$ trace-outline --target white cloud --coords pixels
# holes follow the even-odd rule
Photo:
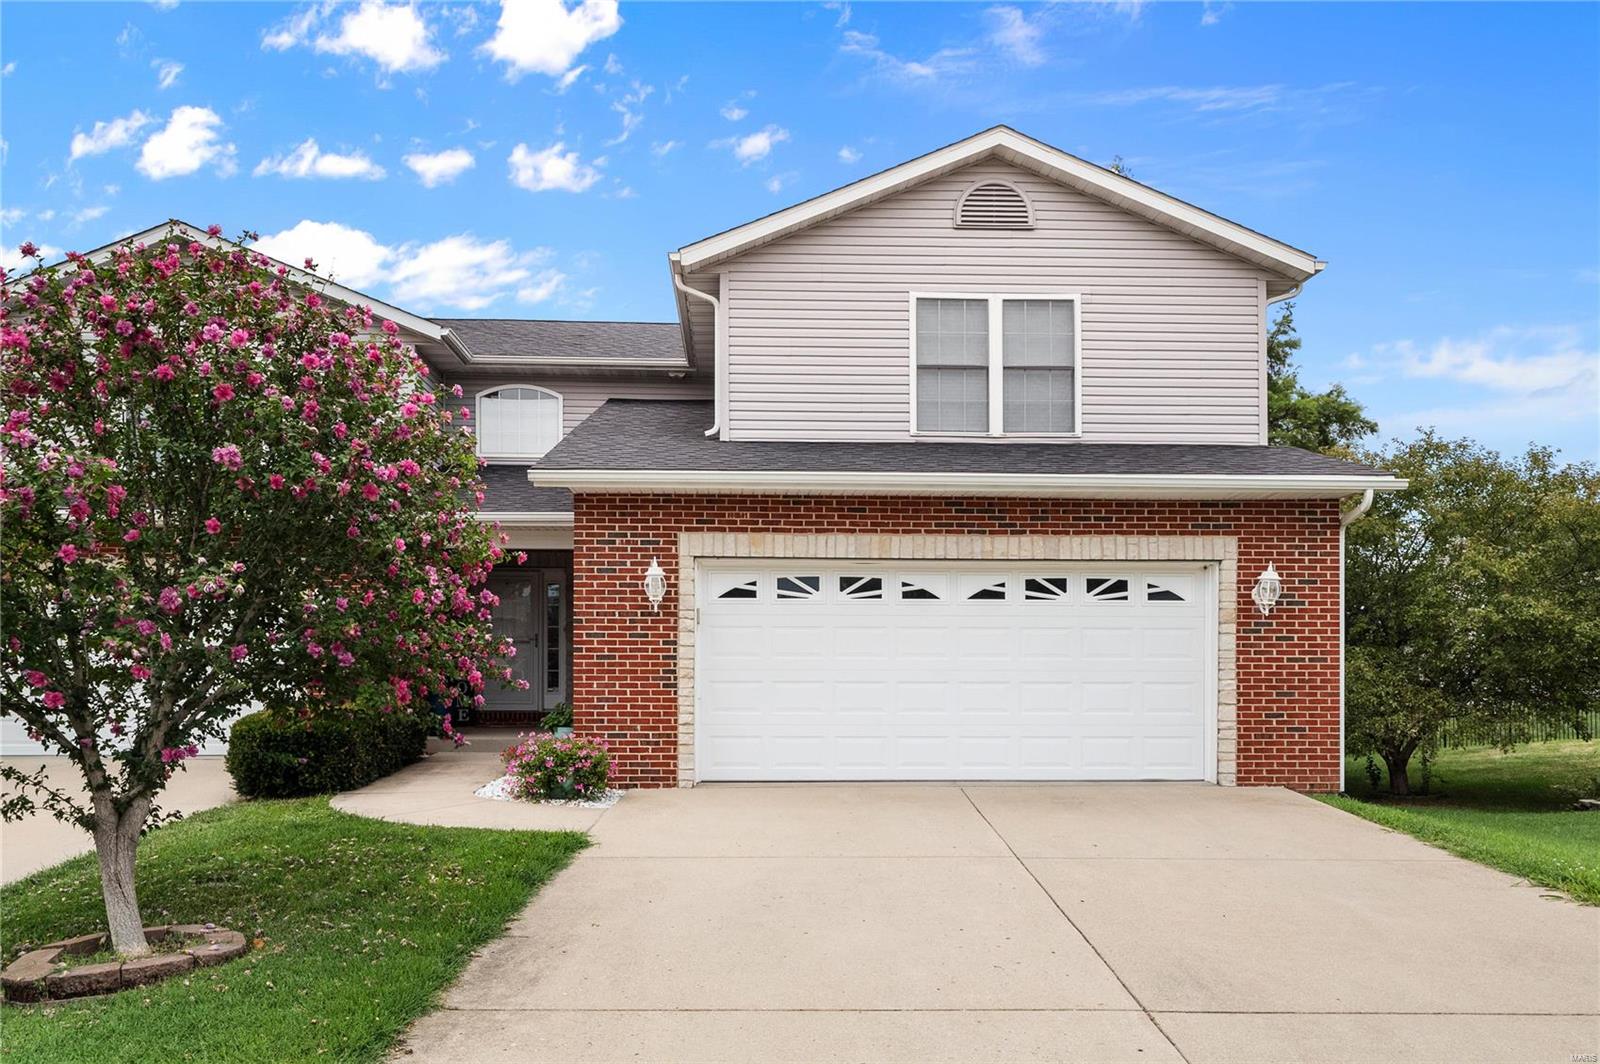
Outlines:
[[[138,109],[125,116],[106,121],[96,121],[89,133],[76,132],[72,137],[69,153],[69,161],[74,161],[82,157],[96,155],[130,144],[141,129],[154,119]]]
[[[337,22],[336,32],[320,32],[313,34],[335,10],[332,4],[309,8],[286,20],[263,36],[263,48],[281,50],[308,44],[320,53],[362,57],[372,60],[385,73],[408,73],[429,70],[443,62],[448,56],[432,42],[432,30],[414,4],[386,4],[378,0],[364,0],[353,10],[346,8]]]
[[[1584,345],[1579,330],[1568,327],[1525,328],[1501,326],[1470,340],[1444,338],[1425,348],[1408,339],[1377,346],[1376,355],[1384,361],[1398,361],[1400,370],[1409,378],[1444,379],[1510,394],[1527,395],[1555,390],[1583,389],[1586,381],[1591,389],[1600,365],[1600,352]]]
[[[323,152],[314,138],[308,138],[285,156],[264,158],[253,171],[254,176],[276,175],[293,179],[317,178],[378,180],[386,176],[386,170],[358,150],[347,154]]]
[[[1383,88],[1345,81],[1298,88],[1283,84],[1190,86],[1162,85],[1114,90],[1085,94],[1074,99],[1093,106],[1121,107],[1160,104],[1183,108],[1218,119],[1255,117],[1265,115],[1286,116],[1303,121],[1330,122],[1349,121],[1359,117],[1365,107],[1383,95]]]
[[[185,68],[183,64],[174,60],[155,59],[151,64],[157,75],[157,84],[158,90],[166,90],[175,84]]]
[[[624,68],[617,56],[613,52],[608,54],[603,66],[603,70],[607,75],[614,76],[621,74]]]
[[[771,193],[776,194],[780,192],[784,185],[784,179],[783,175],[774,175],[765,182],[765,188]]]
[[[493,59],[504,63],[507,80],[513,81],[530,72],[556,77],[566,74],[580,54],[592,43],[613,36],[622,25],[616,0],[583,0],[571,9],[561,0],[503,0],[496,32],[481,49]]]
[[[460,148],[451,148],[433,154],[411,153],[403,157],[404,163],[417,175],[424,186],[430,188],[449,183],[465,171],[475,166],[475,158],[468,150]]]
[[[846,164],[853,164],[857,162],[861,159],[861,153],[857,150],[850,146],[846,145],[841,147],[837,153],[837,157],[840,162]]]
[[[528,284],[518,289],[516,295],[518,302],[532,304],[544,302],[556,294],[564,285],[567,279],[566,275],[554,269],[546,269],[537,273]]]
[[[736,122],[740,121],[748,115],[748,110],[736,103],[731,102],[726,104],[719,110],[722,117],[729,121]]]
[[[26,217],[26,211],[20,208],[12,207],[0,208],[0,225],[13,225],[20,221]]]
[[[135,168],[154,181],[191,174],[208,165],[213,166],[221,176],[230,175],[236,169],[234,161],[235,149],[234,144],[221,142],[219,136],[224,124],[219,116],[209,108],[186,105],[174,109],[166,126],[145,141]]]
[[[790,135],[786,129],[770,124],[761,130],[741,137],[729,138],[712,143],[714,147],[728,147],[741,165],[748,165],[763,160],[769,156],[775,145],[789,139]]]
[[[852,15],[851,4],[845,0],[826,0],[821,6],[825,9],[837,12],[835,27],[843,27],[850,22]]]
[[[15,61],[10,61],[5,63],[3,67],[0,67],[0,77],[9,77],[15,72],[17,65]]]
[[[511,182],[528,191],[561,190],[581,193],[596,183],[601,175],[596,167],[582,162],[577,151],[565,151],[562,141],[538,151],[533,151],[524,143],[517,144],[508,158]]]
[[[282,51],[306,43],[311,31],[315,26],[320,16],[319,10],[313,6],[305,9],[288,18],[263,35],[262,44],[263,49]]]
[[[556,85],[555,90],[558,94],[564,94],[576,81],[582,75],[590,68],[586,65],[579,65],[569,70],[561,76]]]
[[[390,279],[395,298],[401,305],[420,304],[430,309],[441,305],[479,311],[512,289],[531,285],[536,292],[539,282],[531,267],[549,256],[548,249],[518,254],[505,239],[482,243],[468,234],[450,236],[417,248],[405,247],[396,256]]]
[[[1350,355],[1343,365],[1362,372],[1364,381],[1377,398],[1371,412],[1385,434],[1403,434],[1419,427],[1433,427],[1446,434],[1467,434],[1497,448],[1519,448],[1530,440],[1556,441],[1586,457],[1593,456],[1596,439],[1600,441],[1600,349],[1594,341],[1592,327],[1559,325],[1532,327],[1497,326],[1469,339],[1445,338],[1424,345],[1408,339],[1376,345],[1370,353]],[[1400,386],[1397,377],[1427,382],[1425,406],[1399,407],[1400,403],[1416,401],[1417,389]]]
[[[617,136],[607,141],[606,146],[613,146],[625,142],[633,132],[643,121],[642,106],[644,102],[654,91],[654,87],[634,82],[631,90],[612,103],[612,109],[621,116],[622,127]]]
[[[48,264],[61,258],[64,253],[60,248],[49,245],[38,245],[39,258],[24,258],[15,246],[0,247],[0,268],[10,271],[30,272],[42,264]]]
[[[79,209],[71,214],[71,222],[77,226],[97,219],[107,214],[110,208],[103,204]]]
[[[296,267],[302,267],[307,257],[315,261],[319,275],[331,278],[347,286],[360,289],[373,284],[385,277],[385,267],[392,254],[391,249],[377,241],[370,233],[337,223],[302,220],[291,228],[261,238],[252,246],[262,253]]]
[[[659,158],[664,157],[673,151],[682,146],[682,142],[674,139],[670,139],[663,142],[654,142],[651,146],[651,150],[652,154]]]
[[[991,26],[989,39],[992,44],[1023,65],[1036,66],[1044,62],[1046,57],[1040,46],[1042,30],[1037,21],[1030,22],[1022,10],[1013,6],[997,6],[987,9],[985,14]]]
[[[1204,0],[1203,8],[1200,20],[1200,26],[1212,26],[1218,24],[1226,13],[1231,10],[1233,6],[1231,2],[1217,2],[1217,0]]]
[[[973,65],[973,50],[969,48],[945,48],[935,52],[923,60],[911,60],[896,56],[882,48],[876,35],[845,29],[840,50],[843,54],[859,56],[870,61],[878,74],[893,81],[912,84],[925,83],[969,70]]]

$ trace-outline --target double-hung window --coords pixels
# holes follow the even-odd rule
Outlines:
[[[913,431],[924,434],[1011,435],[1070,435],[1078,433],[1078,298],[1073,296],[949,295],[913,295]]]

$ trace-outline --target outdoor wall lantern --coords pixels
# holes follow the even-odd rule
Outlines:
[[[667,590],[667,582],[666,575],[656,558],[653,557],[644,577],[644,590],[653,610],[657,612]]]
[[[1252,592],[1252,597],[1262,615],[1268,615],[1279,599],[1282,591],[1282,579],[1276,571],[1273,563],[1269,562],[1268,566],[1256,579]]]

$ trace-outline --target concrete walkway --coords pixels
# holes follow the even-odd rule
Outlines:
[[[78,827],[55,820],[49,813],[37,812],[22,821],[0,824],[0,882],[10,883],[33,872],[94,849],[91,836]],[[183,768],[169,782],[159,800],[161,808],[189,815],[234,800],[234,791],[221,756],[202,756],[185,762]],[[5,758],[3,763],[31,773],[41,766],[48,767],[51,785],[82,790],[80,771],[65,757],[54,756]],[[9,783],[2,786],[9,793]]]
[[[1563,1061],[1600,1050],[1600,913],[1288,792],[1193,785],[883,785],[714,786],[633,794],[592,822],[593,846],[551,883],[410,1033],[399,1058],[416,1062],[477,1061],[1366,1061]],[[392,812],[456,821],[465,805],[420,794],[416,809]]]
[[[511,740],[497,744],[494,733],[483,728],[471,733],[473,745],[457,750],[431,740],[429,757],[367,787],[333,796],[331,806],[345,812],[382,820],[440,826],[527,830],[589,830],[609,810],[541,805],[476,797],[473,792],[504,773],[499,750]]]

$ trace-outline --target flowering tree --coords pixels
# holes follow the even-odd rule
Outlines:
[[[81,768],[89,801],[12,768],[6,778],[23,791],[2,810],[11,818],[41,806],[94,834],[112,943],[123,954],[147,952],[135,890],[134,863],[140,832],[159,817],[154,800],[180,763],[252,702],[318,709],[353,705],[416,713],[462,683],[480,691],[489,671],[509,680],[489,619],[495,598],[480,586],[501,553],[492,531],[474,521],[467,499],[481,490],[469,429],[428,389],[425,364],[367,309],[333,304],[255,252],[174,232],[150,245],[124,245],[99,262],[78,256],[0,287],[0,381],[7,415],[0,433],[0,595],[6,651],[0,670],[0,713],[20,718],[34,737]]]

